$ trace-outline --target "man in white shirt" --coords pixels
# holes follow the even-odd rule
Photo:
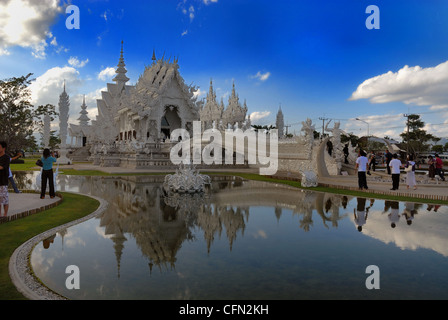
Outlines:
[[[367,184],[366,171],[367,173],[368,160],[364,151],[360,150],[358,154],[359,155],[356,161],[356,168],[358,172],[358,181],[359,189],[362,190],[363,188],[367,190],[368,188]]]
[[[393,158],[390,162],[389,165],[391,169],[392,179],[392,189],[389,190],[398,190],[399,188],[400,176],[400,172],[401,162],[398,158],[397,153],[393,154]]]

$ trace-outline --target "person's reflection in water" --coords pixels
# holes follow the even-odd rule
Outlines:
[[[417,212],[414,207],[415,205],[414,203],[406,202],[405,204],[405,208],[403,212],[403,215],[406,219],[407,224],[410,225],[411,225],[414,218],[414,216]]]
[[[432,211],[433,208],[435,213],[436,211],[437,213],[438,209],[442,206],[440,205],[429,205],[428,203],[427,210],[428,211]]]
[[[398,223],[400,217],[399,210],[399,202],[395,201],[385,201],[385,207],[388,202],[387,207],[388,205],[391,209],[391,211],[388,216],[391,223],[391,227],[394,228],[395,228],[397,223]]]
[[[348,201],[348,200],[347,196],[343,196],[342,199],[342,205],[344,209],[346,209]]]
[[[56,234],[53,235],[48,238],[44,240],[43,241],[43,245],[44,249],[48,249],[49,248],[51,243],[53,243],[56,236]]]
[[[357,201],[357,207],[354,211],[354,219],[357,226],[358,226],[357,229],[360,233],[362,230],[362,228],[366,223],[367,218],[368,214],[368,207],[367,210],[365,206],[366,202],[366,198],[359,198],[358,196]]]

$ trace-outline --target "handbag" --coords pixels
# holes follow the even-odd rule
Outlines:
[[[410,164],[409,166],[405,168],[405,172],[411,172],[413,168],[412,164],[411,166]]]
[[[40,167],[43,167],[43,163],[41,159],[39,159],[36,161],[36,165]]]

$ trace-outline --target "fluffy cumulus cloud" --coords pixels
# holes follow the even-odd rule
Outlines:
[[[9,53],[8,47],[18,46],[32,49],[32,54],[37,58],[46,58],[45,50],[49,43],[53,45],[57,42],[50,31],[50,27],[58,14],[62,13],[63,9],[59,0],[42,0],[38,1],[28,0],[2,0],[0,3],[0,55]]]
[[[31,100],[34,105],[41,105],[52,104],[57,107],[59,99],[59,96],[63,90],[64,80],[66,84],[67,92],[73,91],[81,85],[82,81],[80,80],[79,73],[75,68],[66,66],[68,67],[55,67],[48,70],[42,75],[37,77],[33,83],[29,87],[31,91]]]
[[[269,116],[272,113],[269,111],[255,111],[250,114],[251,123],[255,124],[259,124],[261,120]]]
[[[375,103],[400,102],[422,106],[431,106],[435,109],[448,109],[448,60],[434,67],[424,68],[417,66],[412,67],[406,66],[396,72],[391,71],[366,80],[358,86],[358,88],[351,94],[350,100],[369,99],[370,102]]]
[[[108,67],[102,70],[101,70],[97,77],[98,79],[99,80],[106,81],[112,78],[115,74],[115,69],[112,67]]]

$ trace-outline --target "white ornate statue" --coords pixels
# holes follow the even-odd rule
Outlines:
[[[339,173],[342,167],[342,162],[344,161],[344,157],[343,148],[341,141],[341,134],[345,134],[345,132],[344,131],[340,129],[340,123],[339,121],[334,123],[334,127],[331,129],[328,128],[328,126],[331,121],[327,123],[324,130],[333,134],[333,143],[334,157],[336,161],[338,170]]]
[[[304,187],[317,187],[318,185],[318,179],[316,173],[312,171],[303,171],[302,174],[301,186]]]
[[[306,122],[303,122],[302,120],[302,126],[303,124],[301,131],[304,131],[305,135],[305,139],[307,143],[311,146],[313,145],[314,139],[314,135],[315,127],[316,126],[312,125],[312,120],[308,118],[307,118]]]

